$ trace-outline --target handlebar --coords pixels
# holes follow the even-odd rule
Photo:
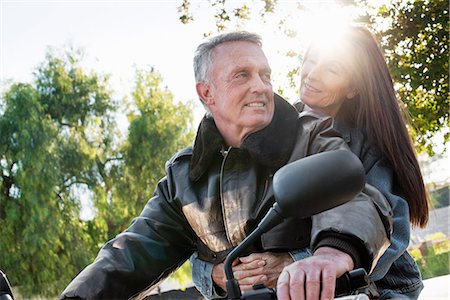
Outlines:
[[[0,270],[0,300],[13,300],[12,293],[10,286],[10,285],[5,274]]]
[[[364,269],[360,268],[347,272],[336,280],[335,297],[340,297],[351,293],[359,289],[364,288],[368,286],[368,275]],[[272,288],[267,288],[262,284],[258,284],[253,286],[253,290],[249,291],[243,291],[241,299],[250,300],[254,299],[257,300],[277,300],[276,289]]]

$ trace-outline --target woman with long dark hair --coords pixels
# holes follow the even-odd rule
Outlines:
[[[335,117],[335,128],[341,133],[353,152],[359,156],[366,169],[368,183],[379,189],[390,202],[393,212],[393,231],[391,237],[391,244],[370,275],[382,299],[397,298],[413,299],[417,298],[423,286],[417,266],[407,251],[410,235],[410,225],[424,227],[428,220],[428,197],[414,148],[407,127],[408,122],[401,103],[397,97],[389,70],[377,41],[367,28],[360,26],[349,26],[340,34],[324,40],[329,42],[312,44],[306,52],[301,72],[300,102],[295,104],[299,111],[310,109]],[[291,273],[302,267],[300,262],[287,268],[286,272]],[[280,293],[286,292],[285,282],[279,282]]]

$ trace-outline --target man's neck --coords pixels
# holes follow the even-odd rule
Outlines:
[[[249,134],[245,134],[245,131],[233,125],[230,125],[220,126],[216,123],[217,128],[224,139],[228,147],[229,146],[239,148],[242,144],[245,139],[248,135]]]

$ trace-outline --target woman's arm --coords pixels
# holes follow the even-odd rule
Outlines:
[[[394,184],[392,168],[378,159],[367,172],[367,181],[381,192],[389,202],[393,212],[393,230],[391,236],[391,244],[389,247],[381,257],[371,275],[371,279],[375,281],[384,277],[395,260],[399,258],[406,250],[410,241],[410,228],[409,209],[406,200],[394,192],[395,188]]]

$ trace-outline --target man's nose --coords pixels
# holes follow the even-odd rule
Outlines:
[[[271,87],[270,82],[269,82],[263,78],[259,74],[254,76],[253,77],[251,83],[251,90],[257,92],[262,93],[267,91],[267,89],[271,89]]]

